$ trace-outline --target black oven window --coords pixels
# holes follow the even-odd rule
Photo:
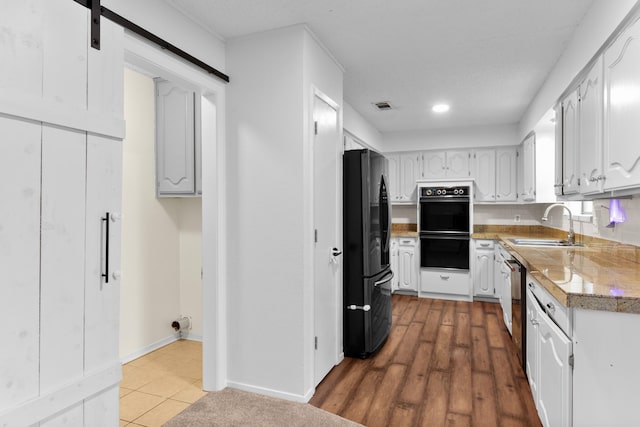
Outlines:
[[[432,237],[421,237],[421,250],[420,255],[422,268],[449,268],[469,270],[469,238],[456,239]]]
[[[431,201],[425,201],[420,204],[420,223],[421,231],[438,232],[456,232],[469,233],[469,201],[463,201],[458,202],[450,201],[445,202]]]

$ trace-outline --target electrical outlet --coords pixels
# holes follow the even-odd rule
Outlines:
[[[517,223],[520,222],[521,218],[520,215],[515,215],[514,221]]]

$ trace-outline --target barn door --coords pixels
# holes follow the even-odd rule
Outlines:
[[[0,270],[4,274],[0,288],[0,319],[3,325],[0,376],[0,426],[38,425],[109,426],[118,425],[118,387],[122,372],[118,357],[119,255],[119,215],[121,192],[121,147],[124,130],[122,107],[123,85],[123,30],[104,19],[102,23],[102,51],[89,48],[89,9],[69,0],[29,0],[2,3],[0,48],[0,142]]]

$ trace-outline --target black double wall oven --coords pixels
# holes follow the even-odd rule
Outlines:
[[[469,270],[470,219],[471,205],[469,185],[442,184],[430,186],[431,185],[419,186],[419,219],[420,253],[421,268]]]

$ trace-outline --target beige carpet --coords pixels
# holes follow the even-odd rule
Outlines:
[[[229,388],[216,392],[210,392],[165,424],[165,427],[243,426],[278,427],[284,426],[343,427],[352,427],[361,425],[307,404],[293,402]]]

